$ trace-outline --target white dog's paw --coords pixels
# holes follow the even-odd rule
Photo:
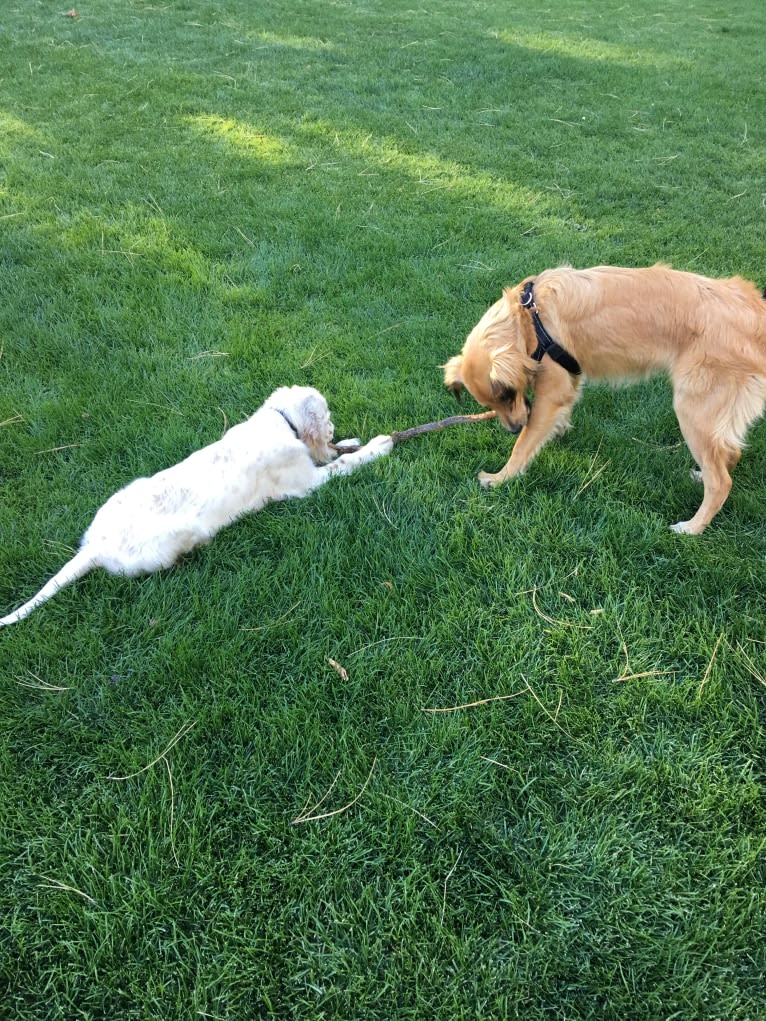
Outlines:
[[[379,457],[387,455],[392,451],[394,444],[392,436],[385,434],[374,437],[361,449],[371,457]]]
[[[349,438],[347,439],[340,440],[333,444],[335,449],[339,455],[346,453],[351,453],[359,450],[362,446],[361,441],[357,438]]]
[[[692,480],[699,483],[703,483],[703,475],[702,471],[698,468],[690,470],[690,476]]]

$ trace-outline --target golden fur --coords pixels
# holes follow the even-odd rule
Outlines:
[[[699,534],[727,500],[731,485],[730,471],[739,459],[748,428],[762,416],[766,399],[766,302],[753,284],[739,277],[716,280],[658,265],[649,268],[631,269],[602,266],[583,270],[562,267],[545,271],[506,290],[469,334],[461,354],[451,358],[444,367],[445,384],[457,392],[464,385],[479,403],[495,410],[504,428],[520,434],[508,463],[497,474],[479,473],[482,484],[492,487],[524,471],[545,442],[569,426],[571,412],[585,379],[628,382],[665,372],[672,382],[674,409],[685,440],[701,471],[692,474],[704,483],[704,498],[694,517],[672,526],[678,533]],[[534,297],[541,320],[551,336],[578,360],[583,373],[575,377],[545,355],[539,364],[529,357],[538,345],[530,312],[520,306],[520,292],[528,280],[534,279]]]

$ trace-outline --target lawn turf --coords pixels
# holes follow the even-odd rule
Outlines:
[[[575,430],[545,449],[522,480],[485,493],[474,476],[505,463],[512,440],[494,424],[466,426],[414,440],[353,477],[240,522],[174,570],[133,582],[96,572],[0,635],[0,1000],[9,1019],[367,1019],[757,1019],[766,1017],[764,526],[766,426],[754,429],[727,504],[701,539],[672,535],[667,525],[691,515],[699,498],[663,380],[620,391],[592,386],[574,411]],[[545,9],[490,0],[417,7],[399,0],[82,2],[75,18],[53,3],[12,4],[0,21],[0,604],[4,613],[30,596],[64,562],[101,502],[132,478],[172,464],[252,412],[278,384],[314,384],[329,397],[339,435],[370,436],[453,413],[438,369],[504,286],[553,264],[653,264],[766,281],[763,53],[766,10],[758,3],[563,0]]]

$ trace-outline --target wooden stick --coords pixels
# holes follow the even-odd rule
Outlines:
[[[474,414],[456,415],[440,420],[415,426],[402,431],[396,431],[390,434],[395,445],[420,435],[439,430],[455,425],[492,419],[496,417],[496,412],[491,410],[481,413]],[[346,440],[330,446],[342,453],[352,453],[360,449],[362,443]]]
[[[402,431],[396,431],[391,434],[393,442],[397,444],[426,433],[443,429],[455,425],[491,419],[496,417],[496,412],[492,410],[476,414],[456,415],[437,421],[418,425]]]

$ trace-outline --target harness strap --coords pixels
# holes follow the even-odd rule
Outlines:
[[[520,303],[523,308],[529,310],[533,323],[537,340],[537,347],[530,357],[539,363],[546,354],[572,375],[580,375],[582,371],[580,366],[576,359],[551,337],[542,322],[534,298],[534,281],[530,280],[525,286],[520,297]]]
[[[279,408],[273,408],[273,410],[279,414],[285,421],[296,437],[300,441],[301,437],[296,427],[289,417],[286,412]]]

